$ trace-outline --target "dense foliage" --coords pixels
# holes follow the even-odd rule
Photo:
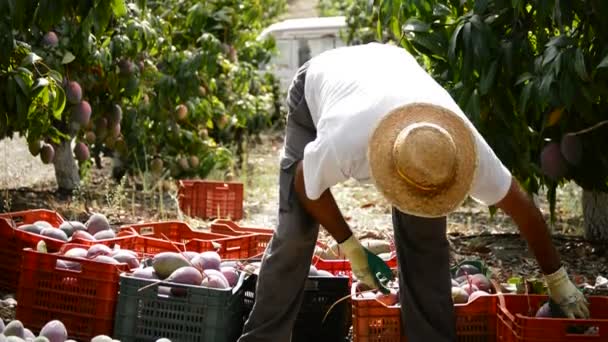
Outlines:
[[[234,1],[230,0],[211,0],[203,2],[188,0],[153,1],[93,0],[75,2],[67,0],[11,0],[1,2],[0,33],[4,48],[0,54],[0,89],[5,96],[0,98],[0,138],[11,137],[15,131],[26,136],[32,153],[48,163],[53,161],[54,151],[62,142],[75,138],[74,154],[83,168],[101,154],[114,152],[124,171],[151,169],[159,174],[169,170],[174,177],[205,177],[213,167],[225,167],[232,163],[233,152],[249,135],[258,133],[276,119],[280,110],[277,84],[271,75],[258,72],[259,65],[269,59],[274,50],[273,41],[256,41],[257,34],[284,10],[285,0]]]
[[[608,22],[602,18],[608,14],[608,2],[601,0],[570,1],[494,0],[403,0],[381,1],[349,0],[344,8],[349,26],[346,36],[351,44],[379,40],[400,45],[416,56],[438,82],[448,89],[503,161],[531,192],[536,192],[543,185],[547,185],[550,202],[554,204],[556,187],[565,180],[574,180],[585,189],[607,191],[608,157],[603,151],[608,142],[604,121],[608,118]]]

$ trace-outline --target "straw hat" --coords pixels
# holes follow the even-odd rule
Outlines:
[[[477,154],[475,140],[470,129],[462,118],[450,110],[433,104],[413,103],[393,109],[378,123],[369,140],[368,155],[372,178],[377,188],[396,208],[405,213],[422,217],[438,217],[445,216],[461,205],[468,195],[477,166]]]

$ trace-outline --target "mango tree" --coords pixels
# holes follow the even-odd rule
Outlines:
[[[536,193],[542,185],[547,187],[552,216],[555,205],[556,187],[572,179],[583,188],[583,203],[587,238],[608,241],[608,155],[603,152],[608,143],[608,131],[604,121],[608,116],[608,22],[604,17],[608,12],[608,2],[601,0],[567,1],[495,0],[407,0],[375,1],[351,0],[347,10],[349,28],[347,35],[352,44],[374,40],[390,41],[412,52],[439,83],[447,88],[507,166],[531,193]]]
[[[74,155],[85,171],[89,161],[90,153],[88,145],[100,139],[89,132],[95,113],[113,112],[112,120],[107,123],[107,136],[120,136],[121,109],[116,103],[121,100],[116,85],[106,81],[112,78],[114,62],[109,47],[100,40],[106,33],[112,22],[126,13],[126,4],[121,0],[89,2],[30,0],[14,0],[0,2],[0,9],[3,14],[0,23],[0,37],[3,47],[0,57],[0,88],[3,95],[0,101],[0,138],[12,137],[15,132],[25,136],[32,154],[39,155],[42,163],[54,163],[58,187],[62,190],[72,190],[78,187],[80,180],[78,167],[75,162]]]
[[[151,170],[158,173],[169,170],[173,177],[205,177],[213,167],[225,167],[232,162],[231,144],[242,142],[247,135],[257,133],[275,119],[280,108],[276,83],[271,75],[258,75],[257,66],[267,61],[273,50],[273,41],[256,42],[256,34],[284,9],[285,0],[264,0],[242,3],[238,1],[181,1],[111,0],[89,1],[12,0],[0,3],[3,13],[0,28],[5,49],[0,52],[0,89],[5,96],[0,98],[0,139],[19,133],[26,137],[32,154],[39,155],[44,163],[54,163],[59,189],[71,191],[80,185],[79,172],[85,173],[95,160],[99,168],[102,154],[113,156],[117,178],[128,172]],[[74,154],[79,162],[79,169],[74,160]]]
[[[127,149],[121,155],[122,172],[150,169],[157,173],[165,171],[172,177],[204,177],[214,167],[227,167],[233,160],[233,151],[240,156],[243,152],[243,144],[248,136],[259,133],[277,118],[279,96],[273,76],[258,73],[259,65],[268,61],[275,48],[272,40],[256,41],[257,35],[282,9],[281,1],[244,2],[221,0],[202,2],[185,0],[186,1],[148,2],[145,7],[130,11],[129,19],[117,26],[112,41],[120,41],[123,55],[131,56],[145,65],[143,74],[135,76],[139,85],[139,94],[125,102],[125,119],[124,133]],[[163,32],[162,37],[149,32]]]

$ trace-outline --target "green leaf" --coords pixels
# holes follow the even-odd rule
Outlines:
[[[480,94],[482,95],[486,95],[492,86],[494,82],[498,67],[498,63],[499,62],[495,61],[490,64],[489,69],[482,73],[480,81]]]
[[[33,52],[31,52],[22,60],[21,65],[22,66],[26,66],[33,65],[37,62],[42,60],[42,58]]]
[[[533,76],[532,74],[528,72],[524,72],[524,73],[520,75],[515,84],[516,85],[518,85],[524,83],[529,80],[533,78]]]
[[[111,8],[114,15],[118,17],[125,15],[127,13],[127,9],[124,0],[112,0],[111,4]]]
[[[470,97],[466,107],[466,112],[473,122],[476,123],[479,121],[480,113],[480,98],[479,93],[476,88],[474,89]]]
[[[587,81],[589,80],[589,76],[586,70],[585,62],[583,54],[580,48],[577,48],[575,52],[574,64],[574,68],[577,74],[582,80]]]
[[[554,60],[558,53],[559,52],[558,49],[552,46],[549,46],[544,52],[543,56],[543,60],[542,65],[543,67],[550,63]]]
[[[424,22],[415,18],[411,18],[406,21],[402,27],[403,31],[406,32],[428,32],[431,28],[430,24]]]
[[[23,95],[28,96],[29,96],[30,90],[29,82],[27,82],[23,79],[23,75],[19,74],[15,74],[14,77],[15,81],[21,90]]]
[[[31,90],[32,97],[36,97],[40,92],[41,91],[49,86],[50,82],[45,78],[37,78]]]
[[[436,17],[445,17],[451,14],[450,8],[444,4],[440,3],[436,3],[433,8],[433,16]]]
[[[456,49],[459,35],[464,25],[461,21],[454,31],[450,39],[448,51],[448,59],[450,63],[454,64],[456,59]]]
[[[68,64],[75,60],[75,56],[70,52],[68,51],[67,50],[62,59],[62,64]]]
[[[608,67],[608,53],[596,67],[596,69],[604,68]]]
[[[534,85],[534,81],[531,81],[525,85],[522,91],[520,98],[520,109],[519,107],[520,113],[525,113],[529,99],[530,99],[531,95]]]

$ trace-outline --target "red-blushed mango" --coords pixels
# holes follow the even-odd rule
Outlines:
[[[100,231],[107,230],[111,229],[109,222],[106,216],[100,213],[95,213],[90,216],[88,220],[84,223],[87,228],[87,231],[94,236],[94,235]]]
[[[198,285],[202,283],[203,277],[200,271],[195,268],[191,266],[185,266],[179,268],[173,272],[171,274],[165,281],[181,284],[194,285]]]
[[[56,228],[45,228],[41,231],[40,235],[41,235],[52,238],[58,240],[64,241],[68,241],[68,237],[65,232],[60,229]]]
[[[86,227],[81,222],[77,221],[65,221],[60,224],[59,229],[63,230],[66,234],[70,238],[74,233],[75,232],[79,230],[86,230]]]
[[[103,255],[104,256],[111,256],[112,254],[112,249],[109,247],[105,245],[101,244],[95,244],[90,247],[89,248],[87,252],[87,258],[93,258],[97,256]]]
[[[541,168],[542,172],[552,180],[556,181],[563,177],[567,174],[568,168],[566,160],[561,153],[560,143],[555,142],[551,142],[544,147],[541,152],[540,160]]]
[[[74,247],[76,248],[72,248],[65,252],[64,255],[68,257],[79,258],[86,258],[88,253],[89,252],[85,249],[80,247]]]
[[[32,233],[36,234],[40,234],[41,232],[44,228],[37,225],[31,224],[24,224],[20,226],[19,225],[18,229],[21,230]]]
[[[59,41],[58,37],[56,33],[52,31],[49,31],[43,36],[42,41],[42,45],[46,47],[55,47],[57,46]]]
[[[72,240],[80,239],[82,240],[91,241],[95,241],[95,238],[91,234],[86,231],[82,230],[76,230],[71,237]]]
[[[107,229],[109,230],[104,230],[97,232],[94,236],[95,239],[98,240],[103,240],[112,239],[116,237],[116,236],[115,232],[111,229]]]
[[[52,320],[45,324],[41,330],[39,335],[47,338],[51,342],[65,342],[67,339],[67,331],[65,325],[61,321],[57,320]]]
[[[133,270],[132,276],[135,277],[145,279],[155,280],[159,279],[159,278],[155,271],[153,267],[147,267],[143,268],[139,268],[134,271]]]
[[[82,127],[84,127],[88,125],[91,117],[92,109],[88,101],[84,100],[72,106],[72,120],[77,123]]]
[[[491,283],[489,279],[484,275],[480,273],[479,274],[475,274],[471,276],[470,275],[470,280],[473,285],[474,285],[480,290],[487,292],[489,292],[491,288]]]
[[[233,267],[227,266],[224,266],[220,267],[220,270],[228,282],[229,287],[234,287],[236,284],[239,278],[239,274],[235,268]]]
[[[82,91],[81,87],[79,83],[75,81],[69,81],[66,87],[66,98],[69,103],[74,105],[79,104],[82,100]]]
[[[560,149],[562,154],[567,162],[573,165],[577,165],[581,162],[583,154],[583,149],[581,139],[579,136],[571,134],[567,134],[562,137],[560,144]]]
[[[90,158],[90,154],[88,146],[82,142],[77,142],[74,148],[74,152],[75,156],[78,161],[83,162],[89,159]]]
[[[117,253],[112,255],[112,257],[116,260],[121,263],[124,263],[128,265],[129,269],[137,269],[140,265],[139,259],[137,257],[130,253],[126,251],[121,251]]]
[[[41,160],[44,164],[48,164],[52,162],[54,159],[55,155],[55,151],[53,146],[47,143],[44,143],[41,148],[40,151],[40,156]]]
[[[116,265],[120,264],[120,262],[113,258],[107,255],[98,255],[92,259],[93,261],[110,264]]]
[[[225,276],[220,271],[213,269],[207,269],[203,271],[203,284],[205,281],[205,279],[209,279],[210,282],[221,282],[221,287],[218,288],[227,288],[229,287],[229,283]]]

